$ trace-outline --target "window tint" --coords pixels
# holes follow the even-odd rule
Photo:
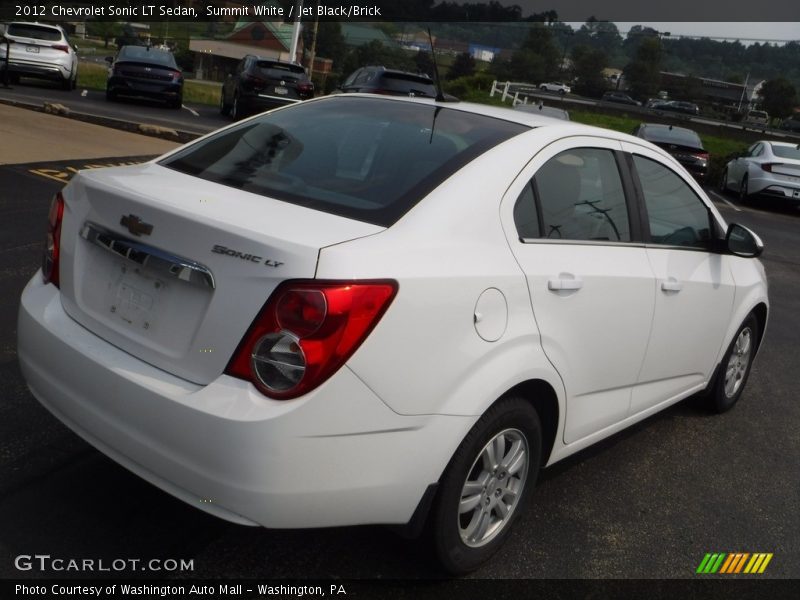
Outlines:
[[[616,161],[611,150],[588,148],[580,148],[563,152],[549,160],[535,175],[534,180],[540,204],[544,229],[541,233],[541,238],[554,239],[630,241],[631,237],[624,191]]]
[[[530,238],[538,238],[541,234],[535,200],[532,185],[528,183],[518,198],[514,208],[514,218],[518,234],[521,239]]]
[[[119,53],[118,60],[123,61],[139,61],[166,66],[172,68],[177,68],[174,58],[171,52],[142,46],[123,46]]]
[[[60,30],[49,27],[32,24],[9,24],[7,32],[9,35],[29,38],[46,41],[59,41],[63,38]]]
[[[800,147],[796,146],[788,146],[784,145],[772,144],[772,152],[776,157],[796,160],[800,160]]]
[[[496,145],[529,129],[523,125],[477,114],[425,104],[341,95],[324,101],[305,102],[284,110],[267,113],[193,144],[161,162],[164,166],[216,183],[335,214],[385,226],[391,225],[427,194],[467,163]]]
[[[668,245],[706,248],[710,241],[710,217],[706,206],[683,180],[671,170],[656,162],[639,156],[634,156],[634,163],[641,184],[648,215],[648,220],[652,242]]]

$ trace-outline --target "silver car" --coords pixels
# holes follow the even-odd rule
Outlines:
[[[800,201],[800,145],[793,143],[761,140],[753,144],[744,155],[728,162],[723,172],[720,184],[721,191],[735,190],[743,200],[758,195],[770,196],[789,200]]]
[[[6,45],[5,40],[0,41],[0,73],[6,68],[6,50],[8,46],[10,55],[8,59],[9,79],[16,83],[20,77],[29,77],[57,81],[66,91],[76,88],[78,61],[75,47],[71,44],[64,30],[60,26],[38,23],[12,22],[8,24],[4,36],[11,43]]]

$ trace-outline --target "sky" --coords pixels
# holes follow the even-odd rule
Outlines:
[[[792,22],[781,22],[777,23],[763,22],[684,22],[632,23],[616,22],[617,27],[624,33],[632,26],[638,24],[652,27],[658,31],[669,32],[675,35],[682,35],[704,37],[715,37],[732,39],[763,41],[783,41],[800,40],[800,23]],[[571,24],[574,28],[577,24]]]

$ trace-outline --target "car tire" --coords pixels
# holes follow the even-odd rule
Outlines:
[[[744,321],[737,331],[720,364],[716,376],[706,400],[709,408],[715,413],[724,413],[731,409],[738,401],[742,393],[750,373],[758,342],[760,329],[758,319],[751,313]]]
[[[182,95],[180,95],[174,100],[172,100],[168,102],[168,106],[171,108],[176,109],[181,109],[183,105],[183,102]]]
[[[239,101],[238,94],[234,93],[233,102],[231,106],[230,115],[233,121],[237,121],[241,118],[239,105]]]
[[[566,91],[562,89],[560,90],[558,91],[560,92],[558,92],[560,96],[564,96],[566,93]]]
[[[219,111],[221,115],[225,116],[229,116],[231,112],[231,105],[225,103],[224,90],[220,90],[220,100]]]
[[[750,195],[748,192],[748,178],[746,174],[742,179],[739,189],[739,198],[742,202],[746,202],[750,199]]]
[[[117,100],[117,94],[110,89],[108,87],[106,90],[106,96],[105,96],[107,101],[113,102]]]
[[[497,402],[475,424],[459,446],[441,478],[428,525],[434,551],[441,565],[451,574],[464,574],[476,569],[496,552],[509,536],[514,521],[519,517],[535,483],[540,463],[542,434],[538,414],[529,401],[518,397],[508,397]]]
[[[724,195],[727,191],[727,178],[728,174],[727,172],[727,168],[725,168],[722,173],[719,184],[719,192]]]

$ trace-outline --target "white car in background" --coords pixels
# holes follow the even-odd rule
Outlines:
[[[12,22],[7,24],[4,35],[9,42],[9,77],[12,82],[18,81],[20,77],[27,77],[50,80],[59,83],[61,87],[67,90],[75,89],[78,70],[78,59],[76,51],[63,29],[59,26],[40,23]],[[6,40],[0,40],[0,80],[6,64]]]
[[[744,227],[726,224],[700,187],[672,157],[641,138],[499,107],[350,93],[311,100],[243,120],[143,165],[80,172],[52,201],[43,266],[24,289],[18,320],[18,357],[33,396],[73,430],[128,469],[193,506],[236,523],[274,528],[322,527],[377,523],[404,525],[414,534],[427,526],[440,562],[453,574],[473,570],[500,548],[531,494],[540,470],[693,394],[705,391],[711,409],[728,411],[741,397],[767,322],[768,300],[759,239]]]
[[[745,200],[759,195],[800,202],[800,145],[793,143],[762,140],[751,145],[745,154],[728,162],[723,171],[720,183],[721,191],[733,190],[738,192],[740,198]]]
[[[557,93],[563,95],[571,92],[571,88],[566,84],[559,82],[550,82],[546,83],[539,84],[539,89],[542,91],[552,92]]]

